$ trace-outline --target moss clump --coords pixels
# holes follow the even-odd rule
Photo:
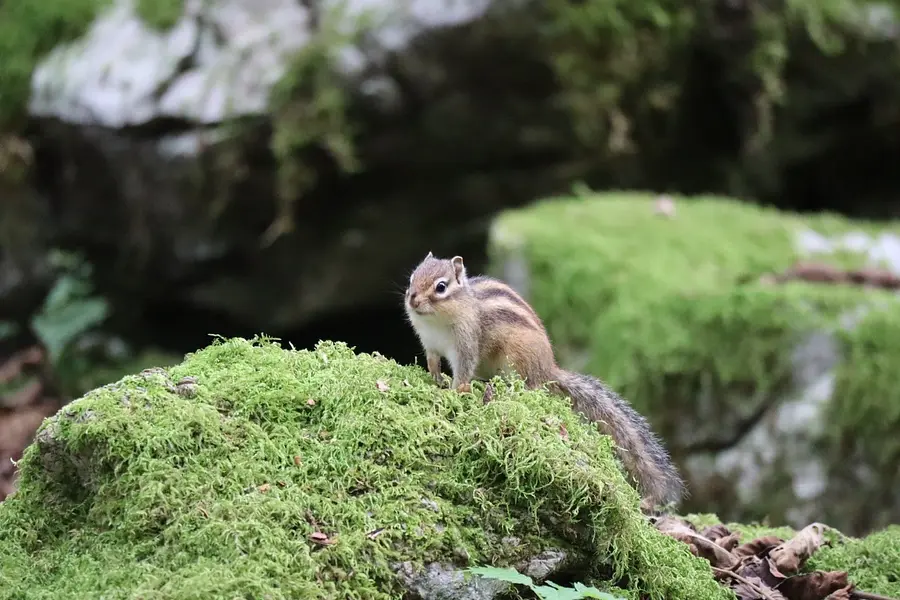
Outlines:
[[[293,58],[286,73],[273,89],[269,107],[274,129],[270,144],[272,152],[278,162],[277,207],[276,218],[262,238],[264,245],[271,244],[280,236],[293,230],[293,212],[296,202],[313,188],[317,181],[316,171],[307,162],[310,150],[316,148],[325,151],[343,173],[354,173],[360,168],[354,143],[356,127],[349,115],[348,93],[337,67],[340,52],[356,42],[374,16],[368,10],[354,18],[348,16],[342,6],[324,9],[321,22],[308,42]]]
[[[900,453],[895,433],[900,427],[900,404],[893,401],[900,383],[900,371],[885,366],[900,362],[900,322],[892,292],[849,286],[793,282],[771,285],[762,276],[783,272],[801,260],[823,261],[842,268],[866,265],[866,255],[847,251],[812,257],[801,256],[797,239],[807,229],[829,237],[857,231],[875,237],[886,228],[869,222],[849,222],[833,215],[799,216],[719,197],[677,198],[677,214],[671,219],[655,214],[652,195],[625,192],[546,201],[501,215],[495,223],[490,254],[498,276],[509,261],[522,260],[529,270],[529,298],[543,318],[565,364],[603,377],[648,416],[678,456],[713,446],[730,437],[727,431],[756,407],[780,397],[794,385],[794,349],[813,332],[832,333],[844,358],[835,371],[834,399],[827,404],[819,457],[837,464],[851,455],[889,478]],[[774,485],[764,504],[735,518],[784,517],[777,511],[793,502],[791,485]],[[838,510],[824,516],[843,526]]]
[[[603,169],[604,180],[627,185],[636,181],[671,182],[673,177],[692,189],[720,189],[743,195],[751,189],[776,198],[782,182],[779,167],[841,145],[837,136],[810,138],[791,121],[822,112],[857,82],[876,77],[888,83],[897,77],[899,60],[895,47],[875,33],[867,0],[829,1],[791,0],[746,11],[739,18],[711,8],[707,3],[686,3],[675,0],[586,0],[579,2],[548,0],[536,18],[535,29],[561,85],[559,101],[569,111],[584,154],[616,160]],[[740,141],[740,151],[732,144],[703,147],[713,139],[696,133],[695,128],[709,122],[708,112],[719,100],[708,91],[717,77],[727,101],[718,105],[727,111],[740,104],[740,124],[726,118],[721,124]],[[896,1],[878,5],[897,15]],[[716,70],[698,56],[715,56]],[[828,71],[827,82],[814,74]],[[692,146],[691,138],[700,138],[700,146]]]
[[[530,272],[529,297],[546,322],[551,337],[573,356],[583,350],[589,357],[586,368],[602,375],[637,405],[655,415],[675,403],[679,412],[686,402],[692,402],[705,385],[725,393],[730,388],[765,390],[784,384],[791,368],[783,353],[805,329],[834,325],[834,316],[868,298],[874,302],[893,299],[890,293],[851,287],[789,283],[773,286],[759,280],[762,275],[782,272],[801,259],[795,247],[795,234],[806,228],[828,235],[851,229],[847,223],[835,216],[800,217],[715,196],[678,200],[677,216],[670,220],[654,214],[651,195],[620,193],[586,198],[554,199],[502,215],[496,221],[491,254],[497,268],[513,254],[523,255]],[[847,254],[826,259],[841,266],[860,266],[864,261],[858,256]],[[874,310],[882,336],[891,316]],[[867,377],[866,394],[878,396],[889,388],[872,388]],[[860,222],[852,229],[872,233],[877,226]],[[900,384],[900,373],[894,373],[891,386]],[[862,328],[855,335],[869,337]]]
[[[806,570],[849,571],[850,579],[860,590],[893,598],[900,598],[900,525],[893,525],[873,533],[861,539],[851,538],[822,549],[814,555],[806,566]]]
[[[653,598],[728,598],[702,560],[691,557],[685,546],[656,532],[640,514],[637,493],[627,484],[612,454],[609,439],[581,422],[561,399],[525,390],[521,383],[495,381],[495,399],[486,405],[478,397],[435,388],[422,368],[401,366],[380,356],[358,355],[341,343],[322,343],[312,350],[286,351],[266,340],[220,340],[174,367],[144,372],[91,392],[45,423],[21,463],[20,491],[0,506],[0,598],[58,598],[100,593],[109,598],[142,597],[398,598],[401,594],[391,564],[406,560],[418,565],[467,553],[472,564],[508,564],[549,546],[567,549]],[[511,550],[499,540],[510,534],[525,541]],[[336,543],[320,546],[309,537],[322,532]],[[561,422],[569,430],[567,439],[559,435]]]
[[[184,12],[184,0],[138,0],[136,4],[136,10],[141,19],[150,26],[158,30],[167,30],[175,25]]]

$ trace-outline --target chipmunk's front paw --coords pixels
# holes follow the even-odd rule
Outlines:
[[[471,384],[469,383],[463,383],[465,384],[460,384],[456,386],[456,391],[459,393],[470,393],[471,391]]]

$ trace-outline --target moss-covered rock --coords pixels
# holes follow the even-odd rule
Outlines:
[[[764,517],[799,525],[817,517],[851,533],[900,520],[896,465],[900,457],[900,396],[900,372],[888,366],[900,362],[900,324],[894,292],[844,285],[819,284],[791,281],[774,285],[769,275],[780,273],[805,259],[846,267],[877,263],[897,270],[900,261],[900,238],[887,227],[825,215],[802,217],[721,198],[678,199],[672,219],[656,213],[651,195],[620,193],[601,196],[550,200],[497,218],[490,247],[495,271],[525,292],[545,321],[564,364],[603,377],[651,419],[691,478],[694,509],[715,511],[734,521]]]
[[[582,577],[599,576],[655,598],[689,599],[728,598],[702,560],[691,556],[684,545],[657,532],[639,513],[637,492],[626,483],[607,438],[578,419],[561,399],[525,390],[521,382],[495,382],[493,401],[435,388],[422,368],[403,366],[377,355],[358,355],[343,344],[322,343],[312,350],[286,351],[268,340],[219,340],[170,369],[151,369],[90,392],[45,422],[21,463],[20,490],[0,506],[0,598],[124,597],[399,598],[403,589],[422,589],[428,576],[476,564],[519,565],[547,550],[565,553],[565,569],[577,568]],[[461,586],[459,570],[451,579]]]

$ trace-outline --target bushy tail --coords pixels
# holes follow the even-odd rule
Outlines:
[[[612,437],[618,448],[618,453],[628,472],[637,480],[641,494],[655,506],[677,503],[685,496],[685,485],[661,442],[651,430],[645,418],[641,415],[626,401],[600,380],[590,376],[558,369],[553,376],[560,391],[572,399],[574,409],[582,414],[589,420],[598,423],[606,434]]]

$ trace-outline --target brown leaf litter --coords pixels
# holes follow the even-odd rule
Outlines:
[[[65,402],[60,396],[44,351],[38,343],[24,348],[19,348],[0,356],[0,382],[6,390],[0,394],[0,502],[15,491],[17,475],[16,463],[21,457],[26,446],[31,443],[34,434],[44,419],[57,411]]]
[[[691,552],[709,562],[717,580],[731,588],[739,600],[892,600],[857,590],[849,580],[848,573],[844,571],[799,573],[804,564],[817,550],[828,543],[824,533],[831,529],[822,523],[811,523],[787,541],[775,536],[764,536],[740,544],[740,535],[721,523],[698,531],[691,523],[683,519],[667,516],[655,518],[654,523],[658,530],[688,545]]]

